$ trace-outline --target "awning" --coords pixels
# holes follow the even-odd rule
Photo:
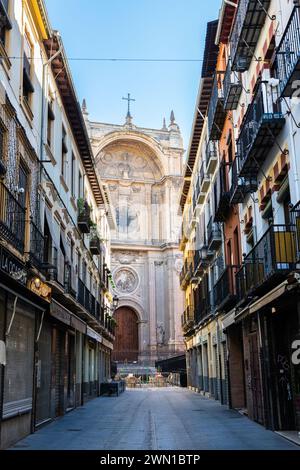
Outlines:
[[[33,294],[36,299],[37,295],[28,290],[25,286],[19,286],[17,290],[14,290],[10,288],[4,284],[0,283],[0,287],[9,292],[13,295],[19,297],[17,298],[37,309],[43,312],[48,306],[47,302],[42,299],[40,299],[43,304],[44,305],[39,305],[39,304],[35,302],[30,300],[26,297],[20,293],[22,287],[22,292],[26,290],[27,291],[26,295],[28,295],[28,293]]]
[[[89,327],[87,327],[87,331],[86,332],[87,336],[88,336],[93,339],[100,343],[102,342],[102,337],[92,329]]]
[[[235,323],[236,313],[236,308],[235,308],[229,312],[228,313],[222,320],[222,329],[225,330],[229,327]]]
[[[288,284],[288,281],[285,281],[279,285],[275,288],[256,301],[251,305],[248,306],[237,314],[235,318],[237,322],[244,318],[248,315],[252,314],[260,310],[264,307],[273,302],[284,294],[289,289],[289,291],[299,286],[298,282],[292,284]]]

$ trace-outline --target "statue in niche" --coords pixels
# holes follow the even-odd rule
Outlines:
[[[164,326],[161,322],[157,327],[156,329],[157,333],[157,343],[160,345],[164,345],[165,343],[165,333]]]

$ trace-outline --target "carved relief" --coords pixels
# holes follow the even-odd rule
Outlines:
[[[122,252],[114,255],[114,260],[115,260],[121,264],[132,264],[132,263],[137,261],[139,257],[139,254],[128,252]]]
[[[164,345],[165,343],[165,331],[163,323],[159,323],[157,326],[156,330],[157,340],[158,345]]]
[[[119,143],[114,145],[110,145],[107,149],[98,155],[97,162],[98,167],[102,176],[107,178],[112,177],[127,180],[141,179],[145,180],[150,179],[160,179],[161,177],[160,171],[155,161],[155,157],[148,151],[147,153],[144,147],[140,149],[138,145],[129,143]]]
[[[114,281],[117,289],[119,293],[126,294],[132,293],[137,287],[138,283],[138,277],[136,273],[132,270],[128,268],[120,268],[114,275]]]

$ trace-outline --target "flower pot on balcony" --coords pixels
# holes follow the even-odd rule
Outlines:
[[[90,242],[90,251],[92,255],[97,255],[97,256],[101,254],[101,248],[100,241],[99,237],[94,235],[91,239]]]

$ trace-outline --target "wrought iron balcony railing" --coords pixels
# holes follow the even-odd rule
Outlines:
[[[224,108],[224,97],[222,85],[220,82],[220,73],[216,73],[214,79],[212,88],[212,92],[209,104],[208,111],[208,131],[209,139],[215,141],[221,140],[220,139],[222,132],[226,117],[226,114]]]
[[[200,193],[206,194],[209,188],[210,184],[210,178],[206,171],[206,166],[204,161],[203,160],[200,170]]]
[[[195,314],[195,322],[198,323],[205,319],[211,312],[211,300],[210,296],[209,287],[208,274],[206,273],[202,276],[202,281],[194,292]]]
[[[29,254],[31,263],[38,269],[42,271],[44,259],[44,244],[45,240],[43,235],[41,231],[33,221],[31,221],[30,228],[30,252]]]
[[[216,141],[210,140],[207,145],[206,152],[206,171],[208,175],[212,175],[214,172],[216,168],[218,161],[218,142]]]
[[[230,198],[230,204],[234,204],[243,203],[245,198],[247,194],[255,192],[258,188],[257,177],[251,175],[248,177],[243,177],[239,176],[240,160],[238,156],[234,160],[231,167],[229,173]]]
[[[228,189],[228,185],[226,175],[226,164],[222,162],[220,165],[215,183],[214,184],[214,222],[224,222],[229,208],[229,204],[230,194]]]
[[[295,269],[297,260],[297,252],[296,229],[295,225],[272,225],[266,232],[249,254],[245,257],[242,268],[238,272],[236,276],[238,295],[240,300],[250,297],[259,290],[262,292],[281,280],[290,272]]]
[[[292,225],[295,227],[296,243],[296,260],[297,264],[300,263],[300,200],[292,209],[290,213],[291,221]]]
[[[24,253],[25,241],[25,209],[18,201],[15,195],[2,183],[0,183],[0,235],[16,249],[22,254]]]
[[[242,91],[242,85],[241,81],[239,77],[239,73],[232,71],[231,65],[231,61],[228,61],[223,83],[224,93],[224,108],[226,111],[235,110],[237,109],[239,101]]]
[[[92,315],[97,318],[96,300],[95,298],[88,289],[80,278],[78,278],[78,284],[77,299],[80,304]]]
[[[222,242],[222,233],[220,224],[213,221],[213,217],[211,217],[207,226],[208,246],[208,250],[210,251],[214,251],[218,249]]]
[[[235,276],[237,271],[239,270],[240,266],[230,265],[226,265],[225,269],[219,278],[214,287],[214,293],[215,305],[216,309],[229,310],[234,303],[236,299],[236,285]]]
[[[238,7],[230,39],[232,66],[232,70],[243,72],[248,69],[254,56],[256,47],[260,36],[261,30],[265,22],[267,14],[270,4],[270,0],[239,0]]]
[[[258,86],[252,102],[249,106],[242,124],[240,133],[237,144],[238,148],[238,153],[240,160],[240,176],[245,176],[256,175],[259,168],[264,161],[269,151],[285,123],[285,118],[281,112],[278,97],[278,88],[270,85],[266,82],[261,82]]]
[[[281,96],[288,97],[292,97],[295,92],[299,90],[300,70],[300,6],[295,6],[288,22],[280,43],[277,49],[277,72],[280,83],[280,88]],[[299,97],[298,92],[296,97]]]
[[[191,329],[194,327],[194,319],[195,321],[194,314],[194,310],[192,306],[188,306],[182,315],[181,319],[182,323],[182,327],[184,332],[186,333]]]

